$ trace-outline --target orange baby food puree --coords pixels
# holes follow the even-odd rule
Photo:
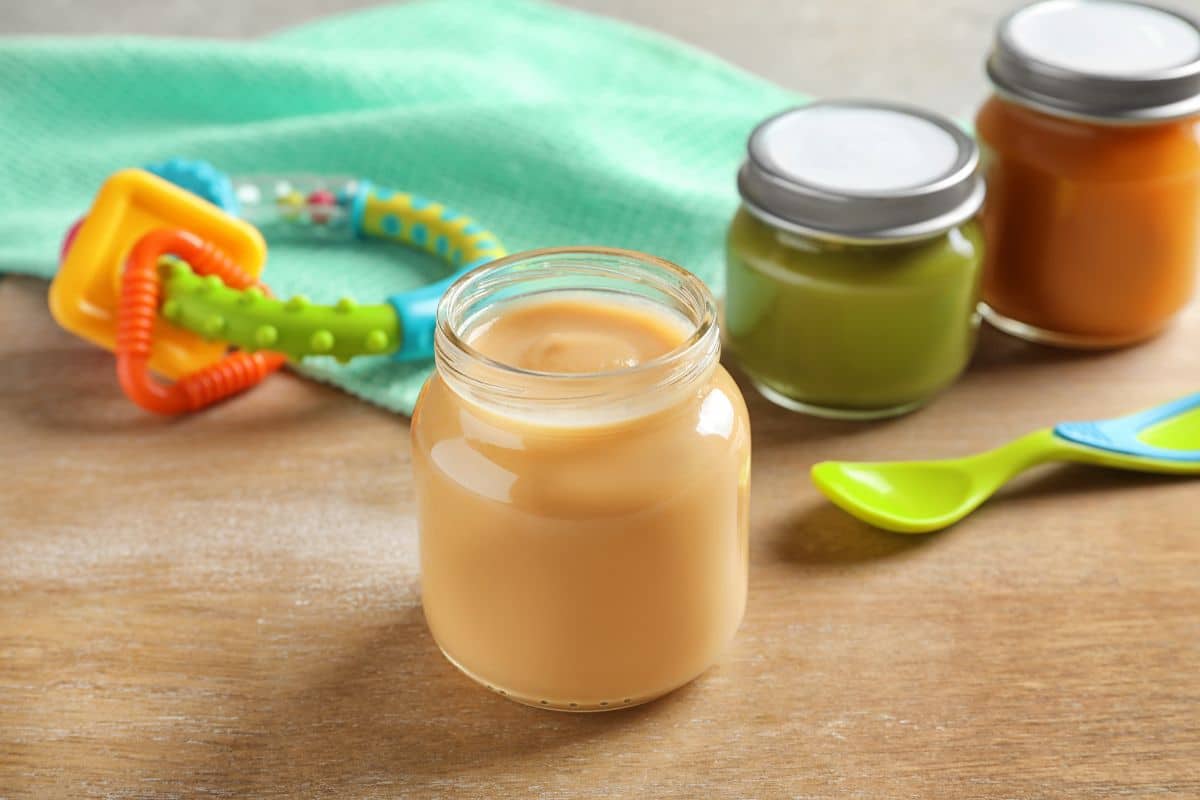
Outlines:
[[[525,370],[553,373],[591,373],[629,368],[663,355],[680,346],[688,335],[680,321],[655,312],[620,302],[600,303],[569,297],[523,303],[478,325],[467,340],[481,354],[498,362]]]
[[[712,665],[735,632],[744,611],[747,575],[747,517],[750,439],[745,408],[737,388],[716,360],[715,328],[698,333],[695,323],[648,300],[600,292],[567,291],[497,302],[463,322],[455,344],[441,332],[439,371],[425,387],[413,420],[414,468],[417,480],[424,608],[432,634],[449,659],[482,684],[525,703],[569,710],[601,710],[637,704],[681,686]]]
[[[1192,118],[1142,125],[1107,125],[1055,117],[993,97],[980,110],[976,124],[984,147],[988,192],[982,217],[988,244],[982,292],[989,309],[1007,319],[1037,329],[1028,335],[1057,343],[1101,346],[1128,343],[1153,335],[1190,300],[1200,249],[1200,122]]]

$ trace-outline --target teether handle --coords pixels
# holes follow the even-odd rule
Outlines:
[[[266,287],[259,284],[218,248],[185,231],[159,230],[146,235],[134,246],[126,263],[118,312],[118,325],[116,345],[118,378],[127,396],[141,407],[156,413],[172,415],[199,410],[252,387],[284,363],[284,357],[275,353],[234,353],[217,363],[183,378],[173,384],[162,384],[154,380],[147,369],[153,342],[153,329],[161,296],[161,279],[158,273],[158,260],[165,255],[174,255],[188,262],[198,272],[217,276],[226,283],[239,289],[254,285],[266,292]]]

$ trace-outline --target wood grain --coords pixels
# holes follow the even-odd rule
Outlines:
[[[441,658],[421,619],[406,421],[287,375],[218,410],[175,422],[151,418],[124,400],[114,380],[111,357],[57,330],[44,310],[45,284],[28,278],[0,281],[0,754],[0,797],[282,797],[1077,798],[1200,797],[1200,483],[1072,467],[1046,468],[1014,485],[973,518],[944,534],[908,538],[870,530],[824,503],[806,479],[808,465],[823,458],[882,458],[964,454],[1056,420],[1111,415],[1197,390],[1200,379],[1200,316],[1193,310],[1169,334],[1141,348],[1100,355],[1063,355],[987,333],[969,377],[926,410],[901,420],[871,425],[817,421],[780,412],[748,393],[755,430],[751,594],[747,619],[727,658],[693,685],[643,708],[588,717],[527,709],[478,689]]]

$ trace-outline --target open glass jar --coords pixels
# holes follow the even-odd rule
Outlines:
[[[990,322],[1009,333],[1042,343],[1085,348],[1120,346],[1154,336],[1189,302],[1200,252],[1200,23],[1167,10],[1123,0],[1045,0],[1016,11],[1001,23],[987,69],[996,91],[977,114],[977,130],[983,147],[989,191],[982,217],[989,244],[983,283],[984,312]]]
[[[730,227],[727,240],[726,337],[729,350],[762,394],[781,406],[822,416],[862,419],[899,415],[918,407],[955,380],[969,362],[975,342],[982,236],[973,218],[984,196],[974,142],[949,121],[914,108],[875,102],[841,101],[816,103],[769,118],[752,133],[738,181],[743,202]]]
[[[712,665],[733,636],[743,613],[746,598],[750,438],[745,405],[735,384],[719,363],[720,340],[713,298],[701,281],[675,265],[643,254],[611,249],[556,249],[514,255],[475,270],[450,287],[439,306],[435,345],[437,369],[420,396],[411,426],[419,521],[424,611],[433,636],[447,657],[470,677],[513,699],[540,707],[582,711],[618,708],[646,701],[685,684]],[[506,343],[554,359],[565,346],[545,324],[523,330],[508,323],[530,309],[561,301],[575,304],[570,320],[586,313],[646,315],[674,327],[679,342],[663,355],[643,360],[620,357],[612,368],[591,372],[537,370],[486,354],[488,337],[507,324]],[[608,341],[584,330],[577,340],[590,357]]]

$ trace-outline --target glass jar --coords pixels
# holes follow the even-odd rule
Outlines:
[[[984,315],[997,327],[1022,338],[1067,347],[1114,347],[1137,342],[1157,334],[1190,300],[1200,248],[1200,25],[1172,12],[1131,2],[1048,0],[1018,10],[1001,23],[987,69],[996,91],[980,110],[976,125],[983,149],[989,192],[982,216],[989,245],[983,280]]]
[[[719,331],[712,295],[697,278],[675,265],[643,254],[611,249],[551,249],[509,256],[469,273],[449,288],[439,307],[435,344],[436,371],[422,391],[412,420],[413,460],[419,521],[424,610],[431,632],[445,655],[469,677],[508,697],[534,706],[579,711],[620,708],[651,700],[692,680],[715,662],[739,626],[746,599],[750,438],[746,407],[735,384],[719,363]],[[485,319],[498,319],[530,299],[557,295],[588,303],[635,302],[676,319],[686,335],[677,349],[634,366],[583,374],[525,370],[486,357],[469,343]]]
[[[974,346],[982,238],[978,225],[970,221],[929,239],[885,245],[829,241],[776,229],[741,208],[729,230],[726,323],[731,350],[762,394],[782,406],[827,416],[868,418],[903,413],[920,405],[953,382],[968,365]]]
[[[977,302],[983,238],[972,218],[982,201],[983,185],[977,173],[978,154],[971,140],[951,123],[927,112],[891,104],[841,101],[817,103],[768,119],[752,133],[738,185],[744,202],[731,223],[727,238],[725,319],[728,350],[761,393],[781,406],[822,416],[863,419],[891,416],[916,409],[955,380],[971,360],[978,325]]]

